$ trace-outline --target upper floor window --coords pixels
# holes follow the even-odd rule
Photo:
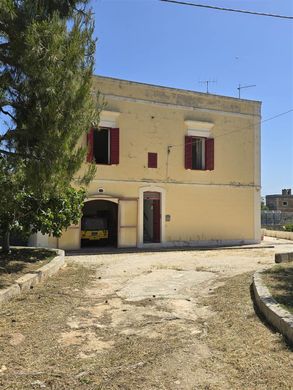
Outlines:
[[[214,170],[214,140],[212,137],[211,131],[215,123],[199,121],[191,119],[188,119],[184,121],[186,127],[185,146],[185,169],[198,170]]]
[[[119,164],[119,128],[109,128],[101,127],[99,128],[92,128],[88,134],[87,142],[88,146],[87,161],[90,162],[94,162],[97,164],[102,164],[106,165],[115,164]]]
[[[214,138],[209,138],[193,136],[185,136],[185,169],[200,170],[214,170]]]
[[[109,145],[110,139],[109,129],[105,128],[94,129],[93,150],[93,158],[97,165],[98,164],[109,164],[110,158],[110,149]]]

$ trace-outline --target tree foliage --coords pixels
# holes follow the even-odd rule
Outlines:
[[[38,229],[44,232],[60,236],[61,229],[68,226],[71,220],[76,220],[77,212],[74,206],[71,210],[68,201],[81,203],[85,192],[74,190],[70,186],[74,179],[80,184],[86,184],[95,172],[91,164],[84,175],[78,176],[79,169],[85,158],[85,150],[78,142],[93,121],[97,123],[99,108],[94,106],[94,100],[91,95],[91,80],[94,63],[95,42],[92,37],[94,26],[93,17],[88,7],[88,0],[0,0],[0,109],[1,113],[0,146],[0,173],[3,186],[1,192],[7,208],[0,206],[0,231],[17,224],[27,229],[26,215],[30,216],[32,229]],[[62,210],[63,216],[53,214]]]
[[[2,158],[0,161],[0,170],[6,174],[0,176],[0,196],[2,200],[0,207],[1,222],[0,229],[2,232],[15,230],[19,230],[25,233],[41,231],[44,234],[52,234],[57,237],[60,237],[63,228],[67,227],[72,223],[77,223],[81,215],[81,210],[80,206],[83,202],[85,197],[85,189],[76,190],[71,187],[68,187],[58,194],[43,194],[39,197],[34,191],[29,192],[25,185],[23,172],[25,167],[19,166],[17,171],[13,166],[9,166],[9,162],[7,158]]]

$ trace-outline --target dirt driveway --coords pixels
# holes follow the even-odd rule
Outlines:
[[[251,274],[257,269],[266,267],[273,263],[274,252],[293,248],[284,241],[275,241],[276,247],[271,248],[119,254],[109,255],[70,257],[70,266],[45,286],[39,287],[22,299],[14,301],[1,313],[0,332],[0,347],[4,347],[0,359],[0,384],[2,389],[33,389],[37,388],[62,389],[146,389],[186,389],[293,389],[293,365],[292,353],[281,337],[266,327],[255,314],[250,295]],[[16,318],[11,328],[4,317],[7,313]],[[82,264],[87,270],[75,267]]]

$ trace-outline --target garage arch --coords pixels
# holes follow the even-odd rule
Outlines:
[[[82,212],[81,225],[81,247],[93,247],[112,246],[117,247],[118,217],[118,205],[117,203],[107,199],[89,199],[84,204]]]

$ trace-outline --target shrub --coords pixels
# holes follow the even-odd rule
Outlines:
[[[285,232],[286,231],[293,232],[293,223],[288,223],[290,224],[286,224],[284,227]]]

